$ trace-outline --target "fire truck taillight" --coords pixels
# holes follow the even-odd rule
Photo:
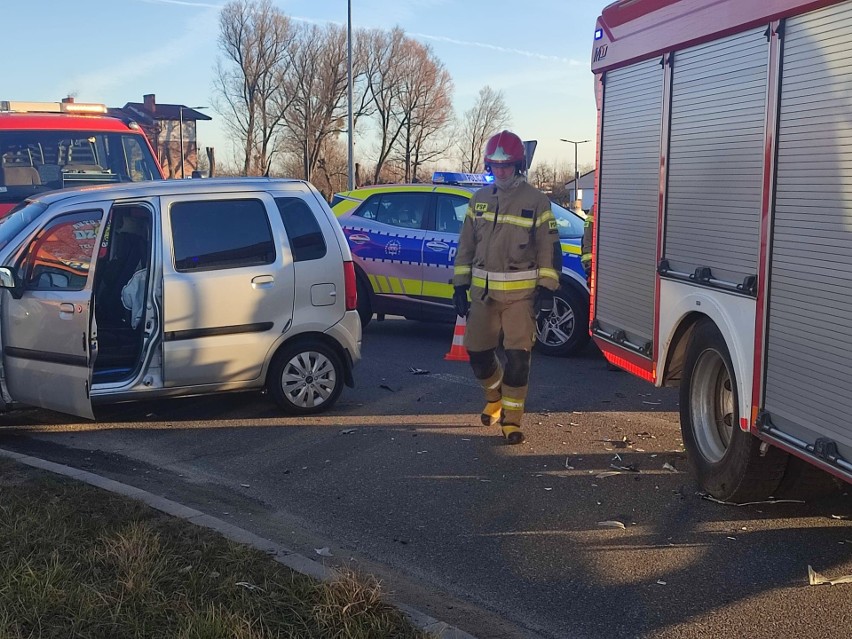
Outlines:
[[[357,309],[357,289],[354,263],[350,261],[345,261],[344,264],[345,288],[345,309],[349,311]]]

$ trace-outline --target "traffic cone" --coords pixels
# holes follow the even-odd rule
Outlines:
[[[470,361],[468,353],[463,344],[464,336],[466,328],[466,318],[461,316],[457,316],[457,320],[454,329],[453,339],[450,351],[445,355],[444,359],[448,361]]]

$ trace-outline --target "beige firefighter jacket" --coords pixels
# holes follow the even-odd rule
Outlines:
[[[479,189],[471,198],[462,228],[454,268],[453,286],[470,286],[471,300],[490,298],[496,301],[514,301],[533,297],[536,285],[555,291],[558,287],[562,263],[562,256],[557,227],[549,199],[522,179],[515,187],[505,190],[490,186]]]

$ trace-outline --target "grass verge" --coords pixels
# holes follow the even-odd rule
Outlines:
[[[383,601],[380,585],[373,577],[341,572],[333,582],[321,582],[294,572],[257,550],[231,542],[216,533],[166,515],[140,503],[58,476],[0,459],[0,639],[40,637],[223,639],[300,638],[400,638],[425,639],[429,636],[410,626],[400,611]]]

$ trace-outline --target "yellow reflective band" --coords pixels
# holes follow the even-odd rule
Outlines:
[[[403,289],[402,284],[398,278],[388,278],[390,284],[391,292],[395,294],[403,294]]]
[[[523,410],[524,406],[524,400],[512,398],[504,397],[502,399],[502,405],[505,409],[516,410]]]
[[[377,277],[375,275],[369,274],[368,278],[372,287],[373,292],[378,293],[380,292],[380,288]]]
[[[405,279],[401,279],[404,294],[414,296],[419,295],[421,290],[421,283],[419,280]]]
[[[453,298],[454,289],[452,285],[433,282],[423,281],[422,296],[427,297],[449,299]]]
[[[382,293],[390,293],[391,291],[389,283],[387,277],[383,276],[377,276],[377,281],[379,285],[380,291]]]
[[[505,282],[488,280],[488,286],[489,290],[504,291],[513,291],[534,289],[536,285],[536,280],[515,281]],[[484,278],[472,277],[472,286],[484,289],[486,286],[486,281]]]
[[[543,268],[543,267],[539,269],[539,278],[550,278],[558,281],[558,274],[556,270],[548,268]]]
[[[536,227],[543,225],[543,224],[552,221],[556,221],[551,210],[547,210],[539,215],[536,222]]]
[[[576,246],[571,244],[561,243],[561,246],[563,253],[571,254],[576,255],[581,255],[582,251],[580,246]]]
[[[454,265],[454,275],[467,275],[471,273],[471,266],[467,265]]]
[[[501,376],[492,384],[486,387],[488,391],[489,390],[493,390],[499,388],[502,384],[502,376]]]

